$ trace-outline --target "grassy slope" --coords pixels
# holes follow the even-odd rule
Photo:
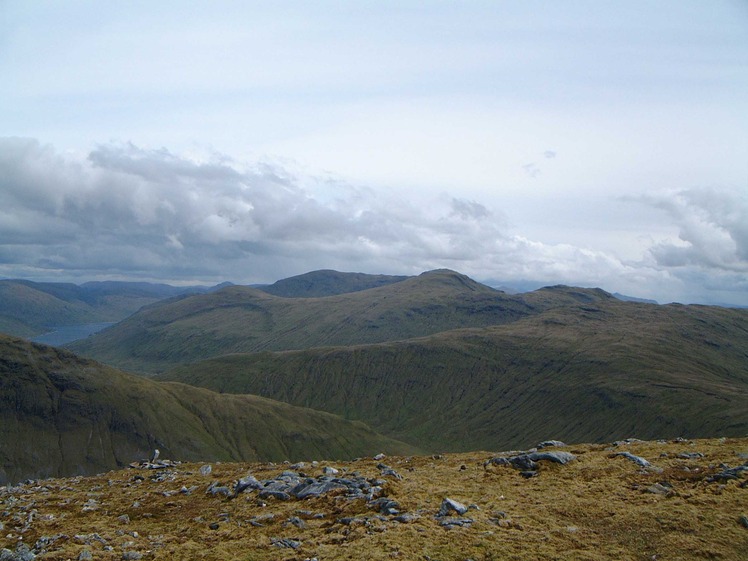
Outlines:
[[[280,460],[304,457],[331,458],[351,457],[384,449],[415,449],[382,437],[361,423],[352,423],[330,414],[317,412],[254,396],[227,396],[180,384],[159,383],[124,373],[60,350],[0,335],[0,481],[29,477],[96,472],[113,468],[150,455],[155,447],[173,459],[211,460]]]
[[[592,303],[554,309],[506,325],[448,332],[421,339],[374,345],[226,356],[174,369],[165,377],[226,392],[249,392],[362,420],[388,435],[433,449],[460,450],[519,446],[528,441],[555,438],[576,441],[600,441],[631,436],[650,438],[684,436],[745,435],[748,431],[748,311],[696,306],[659,306],[602,299]],[[553,289],[534,294],[537,299],[552,298]]]
[[[694,560],[715,559],[734,561],[748,559],[748,530],[740,523],[740,515],[748,516],[744,472],[738,481],[708,482],[723,462],[733,467],[746,461],[737,455],[748,453],[748,439],[721,439],[686,442],[644,442],[613,448],[606,445],[573,445],[566,448],[578,458],[565,466],[543,463],[538,477],[526,479],[509,467],[482,465],[494,454],[477,452],[439,457],[389,457],[384,460],[403,476],[403,480],[386,479],[385,494],[399,503],[401,510],[418,518],[409,523],[399,523],[368,508],[362,500],[348,500],[333,494],[306,501],[258,500],[256,493],[246,493],[233,500],[204,492],[212,481],[227,485],[251,472],[259,479],[275,478],[286,467],[263,464],[216,464],[210,477],[200,476],[198,464],[184,464],[168,471],[172,479],[159,483],[148,470],[125,470],[88,478],[51,480],[11,490],[0,489],[4,528],[0,535],[0,547],[15,548],[20,535],[30,546],[43,536],[55,536],[43,558],[50,561],[77,559],[85,549],[96,559],[121,560],[127,550],[141,554],[145,560],[217,560],[294,561],[315,558],[327,561],[358,560],[404,560],[479,561],[504,560],[513,561]],[[465,514],[474,524],[449,530],[440,526],[435,516],[445,496],[476,507]],[[344,473],[357,472],[368,478],[380,477],[375,460],[365,459],[356,462],[332,464]],[[650,460],[658,470],[644,470],[614,453],[625,450]],[[648,493],[647,488],[662,481],[671,486],[670,496]],[[272,540],[289,539],[300,542],[298,549],[276,547]],[[85,512],[82,507],[93,498],[99,510]],[[288,522],[293,516],[306,519],[302,529]],[[320,475],[322,466],[304,468],[312,476]],[[191,495],[175,492],[181,487],[196,488]],[[691,460],[678,457],[683,454],[704,454]]]
[[[70,346],[75,351],[131,371],[154,374],[177,365],[229,353],[300,349],[324,345],[350,345],[406,339],[462,327],[478,327],[511,322],[550,306],[576,301],[580,297],[593,300],[612,297],[601,291],[563,291],[539,292],[530,296],[509,296],[451,271],[439,270],[378,288],[323,298],[281,298],[248,287],[232,287],[213,293],[159,303],[143,310],[115,326]]]
[[[280,280],[271,285],[260,287],[264,291],[275,296],[303,298],[329,296],[366,290],[406,280],[407,276],[378,275],[359,273],[348,273],[331,270],[319,270]]]

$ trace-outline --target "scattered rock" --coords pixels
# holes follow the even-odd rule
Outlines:
[[[643,441],[639,439],[635,438],[627,438],[627,439],[616,441],[611,444],[614,446],[619,446],[638,443],[642,443]],[[677,439],[676,442],[678,442]]]
[[[332,467],[326,466],[322,469],[323,474],[328,475],[337,475],[341,472],[337,469]]]
[[[78,557],[78,561],[91,561],[93,560],[93,556],[90,550],[86,549],[85,549],[83,550],[82,550]]]
[[[671,485],[665,481],[661,483],[656,483],[647,488],[645,491],[649,493],[661,495],[666,496],[671,496],[674,492]]]
[[[682,452],[684,453],[680,453],[676,456],[679,458],[686,459],[696,459],[703,458],[705,454],[698,452]]]
[[[263,484],[259,481],[252,475],[247,475],[236,482],[234,489],[234,495],[237,495],[247,490],[247,489],[254,490],[258,490],[263,488]]]
[[[443,517],[453,511],[460,515],[464,514],[469,508],[463,504],[459,502],[449,498],[445,498],[442,502],[440,509],[437,515],[439,517]]]
[[[741,465],[732,468],[725,464],[721,464],[722,471],[707,478],[706,482],[725,482],[731,480],[736,480],[741,477],[741,473],[748,470],[748,463]]]
[[[214,523],[209,524],[209,528],[212,530],[218,530],[220,526],[218,523],[214,522]]]
[[[122,555],[122,559],[125,561],[136,561],[142,559],[143,555],[140,553],[136,551],[125,551]]]
[[[117,520],[122,524],[128,524],[130,523],[130,519],[129,515],[125,514],[118,516]]]
[[[643,467],[650,467],[651,463],[645,459],[639,456],[637,456],[626,451],[627,452],[619,452],[614,454],[613,457],[621,456]]]
[[[82,510],[84,512],[88,512],[95,511],[99,509],[99,503],[95,499],[91,498],[83,505]]]
[[[470,518],[445,518],[439,521],[440,526],[450,529],[457,527],[468,527],[474,523],[474,520]]]
[[[301,545],[301,542],[296,540],[285,538],[271,538],[272,545],[277,547],[284,548],[298,549]]]
[[[367,505],[370,509],[378,511],[382,514],[389,515],[396,515],[400,513],[400,505],[395,501],[385,497],[383,497],[370,502]]]
[[[386,455],[382,453],[380,453],[373,457],[374,460],[379,461],[380,461],[386,457]]]
[[[129,464],[129,467],[135,469],[161,469],[178,466],[181,462],[168,460],[162,460],[158,459],[160,452],[156,449],[151,459],[146,459]]]
[[[36,541],[31,549],[36,555],[47,553],[50,548],[59,540],[64,539],[68,539],[68,536],[64,534],[59,534],[52,536],[42,536]]]
[[[228,487],[219,485],[218,486],[218,482],[213,482],[207,487],[206,493],[213,495],[222,495],[227,497],[231,496],[232,492]]]
[[[744,527],[748,529],[748,516],[744,515],[741,515],[738,520],[740,524]]]
[[[208,464],[201,466],[199,469],[200,474],[204,476],[209,476],[212,472],[212,466],[209,464]]]
[[[547,440],[538,444],[536,447],[540,449],[548,447],[565,447],[566,445],[564,442],[556,440]]]
[[[32,561],[36,558],[36,554],[34,554],[24,542],[17,545],[15,553],[8,549],[4,549],[0,550],[0,561]]]
[[[295,516],[289,518],[284,525],[292,525],[300,529],[302,529],[306,528],[306,523],[300,518]]]
[[[419,517],[418,515],[411,513],[403,513],[393,518],[394,521],[401,523],[410,523],[418,519]]]
[[[381,463],[377,465],[377,467],[383,476],[390,476],[400,480],[404,478],[392,468],[389,466]]]
[[[538,462],[545,461],[549,461],[564,465],[576,459],[574,455],[568,452],[560,451],[546,451],[542,452],[534,451],[516,454],[511,456],[502,456],[491,458],[484,463],[484,466],[491,465],[508,465],[520,471],[522,476],[526,478],[534,477],[538,475]]]
[[[528,454],[529,459],[534,462],[545,461],[550,461],[564,465],[576,459],[576,456],[568,452],[562,451],[552,451],[548,452],[535,452]]]

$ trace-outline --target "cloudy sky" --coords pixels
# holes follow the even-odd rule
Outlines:
[[[657,300],[748,305],[748,3],[743,0],[577,1],[495,1],[136,2],[0,0],[0,276],[77,282],[105,279],[257,283],[323,268],[408,275],[443,266],[498,285],[528,286],[560,283],[591,286]]]

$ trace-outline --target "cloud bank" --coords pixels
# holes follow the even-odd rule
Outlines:
[[[531,240],[508,228],[508,217],[480,203],[445,193],[414,197],[351,185],[329,177],[299,173],[292,166],[270,162],[241,163],[221,154],[193,157],[126,144],[101,145],[85,157],[66,155],[33,139],[0,138],[0,275],[51,280],[87,280],[95,278],[129,278],[210,282],[228,280],[241,283],[265,282],[315,269],[412,274],[439,267],[450,267],[480,279],[596,285],[637,295],[667,299],[667,294],[708,301],[709,295],[732,303],[746,287],[748,275],[748,204],[733,193],[693,190],[640,197],[636,201],[661,209],[681,230],[680,240],[657,240],[639,263],[624,262],[608,253],[578,247]]]

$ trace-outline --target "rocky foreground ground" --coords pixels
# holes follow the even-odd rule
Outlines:
[[[416,457],[375,457],[346,462],[307,462],[296,464],[194,464],[153,458],[125,469],[91,477],[30,481],[0,489],[0,561],[41,559],[60,560],[111,559],[302,560],[373,559],[444,560],[538,559],[629,559],[656,560],[699,559],[748,560],[748,438],[646,442],[630,440],[604,445],[568,445],[551,440],[532,450],[497,453],[482,452]]]

